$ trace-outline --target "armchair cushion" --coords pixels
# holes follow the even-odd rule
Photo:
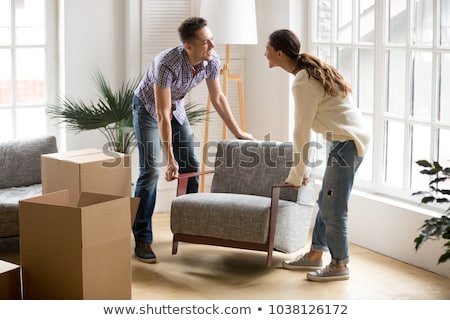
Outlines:
[[[271,198],[252,195],[224,193],[197,193],[179,196],[173,203],[171,211],[176,212],[171,218],[171,228],[173,233],[181,233],[200,236],[214,237],[232,240],[258,243],[263,244],[268,242]],[[298,203],[279,199],[277,223],[275,231],[274,248],[282,252],[290,253],[300,249],[306,243],[310,226],[313,205],[314,201],[312,188],[314,184],[310,184],[300,192],[302,196],[299,200],[304,203]]]

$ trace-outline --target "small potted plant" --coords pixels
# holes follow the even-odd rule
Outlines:
[[[415,163],[424,168],[419,172],[422,174],[433,176],[432,180],[429,183],[429,190],[414,192],[413,195],[423,195],[421,203],[435,203],[444,204],[449,203],[450,189],[439,188],[441,184],[450,178],[450,167],[443,168],[438,162],[431,163],[426,160],[420,160]],[[415,249],[418,250],[423,243],[428,240],[444,239],[448,241],[444,243],[444,253],[438,258],[438,264],[443,263],[450,259],[450,206],[439,218],[437,217],[426,219],[421,227],[419,236],[415,238]]]

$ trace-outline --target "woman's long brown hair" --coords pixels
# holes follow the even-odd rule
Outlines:
[[[316,56],[308,53],[300,53],[301,44],[297,36],[291,31],[287,29],[282,29],[273,32],[269,37],[269,44],[276,50],[280,50],[291,59],[296,60],[298,70],[305,69],[309,76],[321,82],[326,93],[332,96],[346,96],[353,91],[341,74],[332,66],[326,63]]]

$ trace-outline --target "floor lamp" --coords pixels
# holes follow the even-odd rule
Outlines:
[[[200,7],[200,16],[204,18],[208,21],[208,26],[211,30],[213,34],[213,39],[216,44],[226,44],[226,51],[225,62],[222,67],[221,72],[223,79],[223,92],[228,97],[228,85],[229,81],[236,81],[238,88],[240,117],[242,130],[246,130],[245,115],[245,110],[242,85],[242,79],[240,74],[230,74],[230,45],[234,45],[257,44],[257,34],[256,19],[255,0],[201,0]],[[209,133],[209,113],[211,106],[211,102],[208,95],[207,108],[207,114],[205,123],[204,146],[207,144]],[[222,132],[222,138],[226,140],[227,134],[227,127],[223,123]],[[205,170],[206,155],[203,151],[202,171]],[[204,176],[201,176],[200,190],[204,192]]]

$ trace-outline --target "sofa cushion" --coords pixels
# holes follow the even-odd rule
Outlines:
[[[217,149],[215,165],[215,172],[211,186],[211,192],[216,193],[223,193],[246,194],[271,197],[271,185],[283,183],[287,177],[292,163],[292,143],[281,143],[270,141],[227,140],[219,142]],[[280,199],[293,201],[297,201],[297,191],[292,188],[282,188],[280,195]]]
[[[0,143],[0,189],[5,188],[21,186],[26,186],[41,183],[41,155],[44,154],[57,152],[56,138],[53,136],[45,136],[41,137],[25,139],[19,139]]]
[[[19,200],[25,199],[38,196],[42,194],[42,184],[36,184],[31,186],[21,187],[15,187],[3,189],[0,189],[0,237],[6,237],[17,236],[19,233]]]

